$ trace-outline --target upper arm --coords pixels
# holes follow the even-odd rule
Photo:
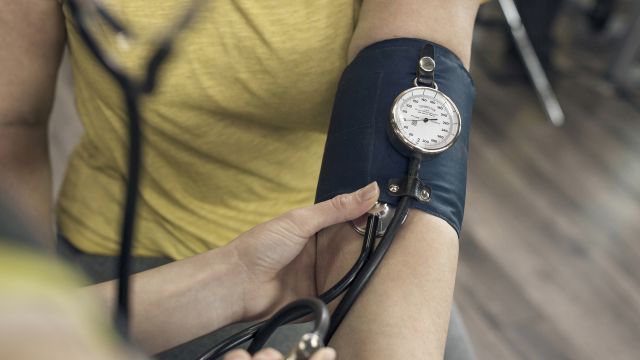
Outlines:
[[[25,215],[33,219],[37,235],[49,244],[53,244],[51,208],[51,176],[48,157],[47,122],[52,104],[55,82],[65,39],[64,20],[60,3],[56,0],[0,0],[0,175],[0,189],[14,199],[16,206],[20,205]]]
[[[62,5],[56,0],[0,0],[0,49],[0,118],[0,125],[32,125],[46,123],[52,103],[58,67],[65,41],[64,18],[62,12]]]
[[[371,44],[382,40],[396,38],[417,38],[432,41],[448,48],[461,58],[464,64],[468,67],[473,26],[480,0],[364,0],[360,12],[356,29],[349,50],[349,61],[362,49]]]

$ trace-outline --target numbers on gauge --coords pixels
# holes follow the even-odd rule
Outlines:
[[[420,148],[428,149],[436,149],[444,147],[454,140],[458,132],[459,122],[458,113],[451,109],[456,107],[449,103],[447,98],[434,90],[429,89],[427,90],[417,90],[406,92],[397,100],[394,111],[394,119],[396,122],[396,126],[405,141]]]

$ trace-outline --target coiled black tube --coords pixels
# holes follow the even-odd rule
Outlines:
[[[342,321],[357,299],[376,270],[389,249],[394,240],[398,230],[407,215],[411,198],[407,196],[403,196],[400,201],[397,209],[387,229],[385,234],[369,260],[353,282],[349,289],[332,315],[330,328],[324,340],[326,344],[329,342]],[[409,177],[417,176],[420,168],[420,158],[412,158],[409,171]]]
[[[369,216],[364,237],[363,244],[360,255],[350,270],[346,273],[344,277],[328,290],[318,297],[326,304],[330,303],[345,291],[351,284],[370,256],[373,248],[377,231],[379,220],[378,216]],[[262,321],[251,326],[227,338],[202,354],[197,360],[204,360],[215,359],[234,348],[252,339],[261,328],[267,324],[267,321]],[[310,314],[308,310],[303,310],[291,315],[289,322],[298,320]]]
[[[324,302],[315,298],[308,298],[295,301],[289,304],[276,313],[255,335],[253,342],[248,349],[249,353],[253,354],[262,348],[271,336],[281,325],[286,324],[297,319],[300,314],[312,312],[314,318],[315,324],[313,332],[324,338],[329,327],[329,323],[330,319],[329,312]]]

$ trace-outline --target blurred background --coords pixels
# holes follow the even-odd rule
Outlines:
[[[554,126],[549,120],[520,51],[504,16],[510,1],[491,2],[481,8],[476,29],[471,70],[476,84],[477,97],[470,149],[468,196],[455,298],[467,325],[479,359],[640,359],[640,2],[631,0],[519,0],[516,4],[540,64],[566,119],[562,126]],[[68,155],[83,132],[74,111],[69,68],[66,60],[61,69],[51,124],[51,149],[55,187],[59,187]],[[540,84],[541,75],[533,71],[535,80]]]
[[[480,359],[640,359],[640,85],[640,1],[528,1],[518,3],[524,23],[566,117],[565,125],[555,128],[545,118],[545,113],[510,36],[499,4],[494,1],[482,7],[476,30],[472,69],[477,95],[470,149],[468,196],[455,298],[461,310]]]

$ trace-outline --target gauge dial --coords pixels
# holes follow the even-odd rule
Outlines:
[[[437,154],[449,148],[455,141],[460,132],[461,120],[458,110],[452,100],[438,90],[427,87],[415,87],[402,92],[396,99],[392,108],[391,117],[391,126],[394,132],[409,149],[424,154]]]

